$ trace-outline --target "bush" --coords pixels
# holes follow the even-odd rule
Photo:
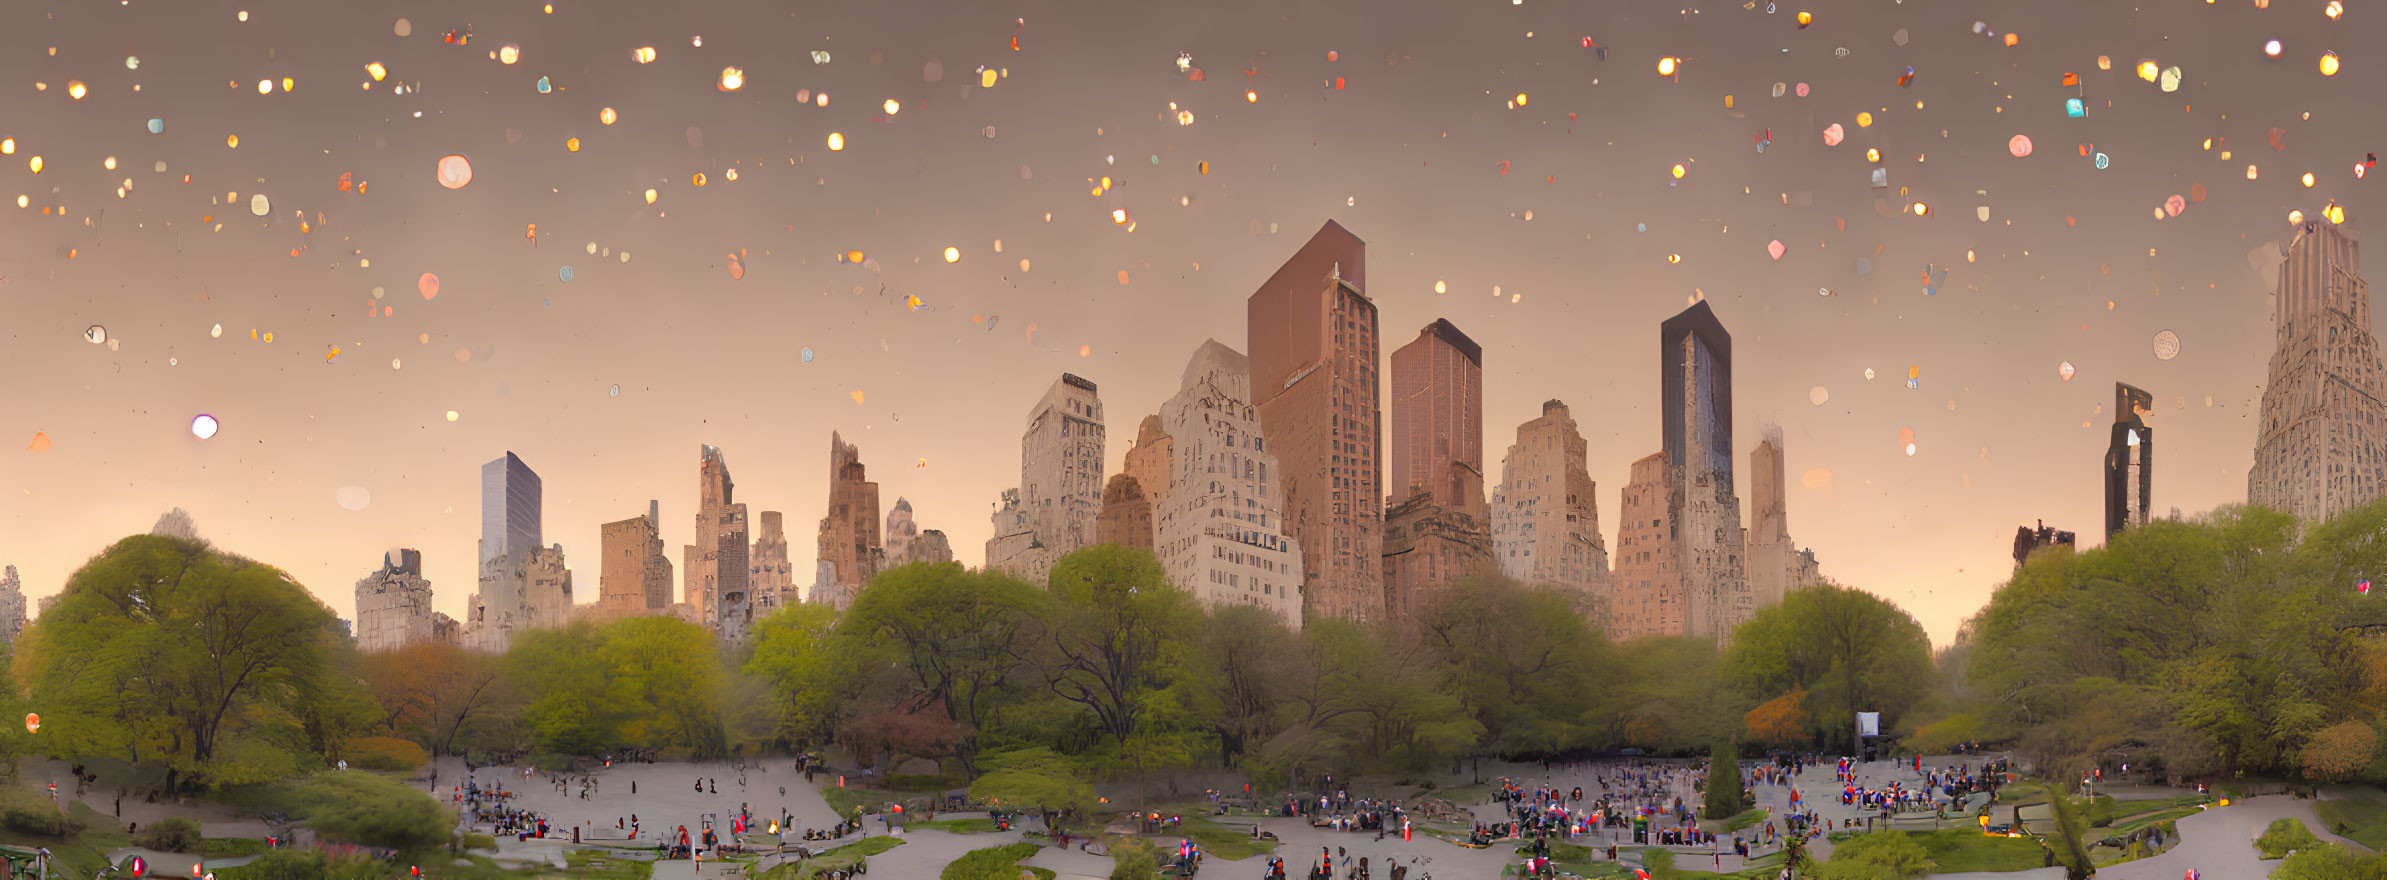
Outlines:
[[[1705,788],[1702,814],[1705,819],[1721,820],[1736,815],[1749,808],[1743,797],[1743,785],[1734,748],[1726,743],[1715,746],[1711,754],[1711,764]]]
[[[973,850],[946,866],[940,875],[940,880],[1017,880],[1019,873],[1017,862],[1035,855],[1040,848],[1037,844],[1023,842],[1004,846]]]
[[[45,796],[26,789],[9,788],[0,791],[0,826],[30,834],[57,839],[71,838],[86,829],[84,823],[65,814]]]
[[[1155,880],[1158,876],[1159,855],[1157,849],[1144,841],[1130,838],[1121,840],[1110,846],[1110,853],[1116,861],[1108,880]]]
[[[353,769],[400,772],[411,771],[428,762],[428,755],[422,747],[408,740],[392,737],[367,737],[347,740],[344,757]]]
[[[448,842],[454,819],[443,806],[426,795],[390,778],[357,771],[335,771],[318,775],[295,786],[290,796],[299,817],[324,840],[387,847],[403,851],[422,851]]]
[[[2291,818],[2282,818],[2272,822],[2265,832],[2253,842],[2265,860],[2281,859],[2290,853],[2312,849],[2320,844],[2318,838],[2299,820]]]
[[[201,827],[197,822],[181,817],[170,817],[151,824],[140,841],[142,846],[167,852],[182,853],[192,852],[200,846],[202,837]]]
[[[1920,877],[1935,867],[1926,848],[1903,832],[1884,830],[1859,835],[1837,846],[1817,870],[1808,875],[1816,880],[1879,880]]]
[[[243,867],[229,870],[239,872],[240,880],[389,880],[407,875],[405,869],[383,860],[360,854],[336,857],[319,849],[286,847],[269,851]]]
[[[494,836],[486,834],[467,833],[462,836],[460,844],[461,848],[468,851],[473,850],[482,850],[495,851],[498,847]]]

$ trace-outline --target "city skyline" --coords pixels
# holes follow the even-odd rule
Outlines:
[[[2023,37],[2011,48],[1975,34],[1967,8],[1902,8],[1895,26],[1824,1],[1811,29],[1736,4],[1679,16],[1534,2],[1496,10],[1426,6],[1354,33],[1355,5],[1288,12],[1256,3],[1073,16],[973,11],[892,23],[851,8],[806,13],[735,1],[650,20],[518,8],[405,10],[312,20],[184,6],[1,11],[0,82],[15,90],[0,195],[26,194],[29,208],[0,207],[0,303],[11,329],[0,367],[21,378],[0,418],[0,562],[19,566],[29,600],[54,593],[85,558],[179,506],[222,548],[285,566],[336,610],[387,549],[419,548],[441,611],[461,620],[474,587],[480,464],[514,450],[544,478],[544,544],[560,544],[590,595],[600,528],[664,501],[663,545],[693,542],[684,450],[693,442],[737,453],[744,499],[810,522],[826,492],[815,454],[832,430],[859,444],[875,478],[973,559],[1017,458],[1018,404],[1062,371],[1099,383],[1124,427],[1173,394],[1180,358],[1205,339],[1247,340],[1245,299],[1319,224],[1335,219],[1371,243],[1365,291],[1394,335],[1446,318],[1486,348],[1484,415],[1496,442],[1554,398],[1573,408],[1604,514],[1616,510],[1633,461],[1659,447],[1647,329],[1702,296],[1735,333],[1735,422],[1782,425],[1795,537],[1840,581],[1897,600],[1943,644],[2006,575],[2017,522],[2096,534],[2113,381],[2151,389],[2166,443],[2150,506],[2155,515],[2245,501],[2274,330],[2264,254],[2334,199],[2358,227],[2371,200],[2347,168],[2387,135],[2387,122],[2343,111],[2381,83],[2359,54],[2334,78],[2314,70],[2319,51],[2371,43],[2381,19],[2219,5],[2157,26],[2133,10],[2026,1],[1998,11]],[[119,29],[135,26],[187,35],[126,64]],[[2140,58],[2187,70],[2177,93],[2132,75]],[[475,179],[451,191],[435,178],[442,156],[470,156]],[[795,107],[795,89],[833,92],[830,106]],[[811,544],[797,535],[789,563],[802,583]],[[2261,61],[2262,35],[2281,37],[2291,57]],[[741,92],[712,87],[726,65],[743,68]],[[470,24],[471,47],[442,44],[439,33]],[[202,441],[189,428],[203,412],[221,431]],[[375,60],[393,76],[359,90]],[[483,57],[510,42],[519,64]],[[2092,142],[2109,168],[2072,154]],[[1675,77],[1653,67],[1689,52]]]

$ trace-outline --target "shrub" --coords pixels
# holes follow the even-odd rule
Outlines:
[[[1113,844],[1109,850],[1115,861],[1109,880],[1155,880],[1158,876],[1159,855],[1157,849],[1148,843],[1138,839],[1129,838],[1120,840]]]
[[[940,875],[940,880],[1017,880],[1019,873],[1017,862],[1032,856],[1041,848],[1035,843],[1023,843],[973,850],[946,866]]]
[[[2273,821],[2264,833],[2253,842],[2264,860],[2283,858],[2291,852],[2313,849],[2321,842],[2301,821],[2291,818],[2283,818]]]
[[[333,856],[320,849],[287,847],[269,851],[239,870],[242,880],[389,880],[406,875],[405,869],[380,859],[361,854]]]
[[[454,820],[445,808],[428,796],[397,781],[367,772],[333,772],[320,774],[295,786],[291,798],[301,819],[325,840],[387,847],[403,851],[419,851],[446,843]]]
[[[0,825],[24,833],[59,839],[72,837],[84,831],[84,823],[65,814],[44,796],[25,789],[10,788],[0,791]]]
[[[1920,877],[1934,867],[1926,847],[1903,832],[1884,830],[1859,835],[1836,847],[1818,869],[1809,875],[1817,880],[1877,880]]]
[[[367,737],[347,740],[344,757],[353,769],[400,772],[410,771],[428,762],[428,756],[422,747],[408,740],[392,737]]]
[[[193,852],[199,847],[202,837],[201,827],[197,822],[183,817],[170,817],[150,824],[140,843],[152,849],[177,853]]]

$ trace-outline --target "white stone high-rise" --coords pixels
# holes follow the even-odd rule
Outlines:
[[[421,556],[418,550],[403,549],[385,554],[381,568],[356,583],[356,617],[353,634],[359,651],[372,652],[397,650],[412,642],[433,640],[446,621],[446,615],[432,610],[433,592],[431,583],[421,575]]]
[[[2315,220],[2300,224],[2278,271],[2275,347],[2261,404],[2255,462],[2248,475],[2248,502],[2317,522],[2378,499],[2387,487],[2387,447],[2381,440],[2387,429],[2387,386],[2371,321],[2366,283],[2359,274],[2358,244],[2344,227]]]
[[[1282,513],[1284,473],[1266,447],[1256,407],[1252,403],[1249,358],[1214,340],[1208,340],[1193,354],[1182,375],[1180,391],[1162,406],[1161,423],[1173,443],[1169,492],[1155,510],[1156,554],[1173,582],[1211,607],[1243,603],[1275,611],[1294,630],[1303,626],[1302,555],[1288,535]]]
[[[1040,586],[1046,584],[1054,563],[1067,554],[1095,542],[1104,481],[1105,432],[1101,405],[1095,383],[1065,372],[1030,411],[1021,441],[1022,459],[1020,486],[1004,494],[1004,506],[993,515],[994,535],[987,543],[986,566]]]
[[[0,569],[0,640],[12,644],[21,633],[27,621],[27,606],[18,570],[13,564]]]
[[[503,554],[490,559],[480,573],[477,592],[471,598],[463,636],[466,648],[500,654],[510,648],[512,637],[528,629],[559,628],[567,623],[574,606],[572,578],[560,544],[520,553]]]
[[[1503,574],[1519,581],[1557,588],[1575,595],[1588,612],[1607,605],[1610,581],[1608,552],[1600,528],[1595,484],[1587,470],[1587,444],[1564,402],[1550,399],[1543,404],[1541,416],[1518,425],[1515,443],[1508,448],[1493,495],[1490,518],[1495,558]]]

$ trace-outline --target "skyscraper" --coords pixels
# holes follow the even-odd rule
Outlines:
[[[778,511],[762,511],[759,516],[760,526],[749,559],[749,595],[753,618],[766,617],[781,606],[802,599],[797,594],[783,524],[783,514]]]
[[[2261,405],[2255,463],[2248,473],[2248,502],[2317,522],[2378,499],[2387,488],[2387,445],[2380,440],[2387,427],[2387,391],[2371,322],[2366,283],[2359,274],[2358,244],[2344,227],[2315,220],[2299,225],[2278,273],[2275,344]]]
[[[1136,481],[1143,495],[1156,510],[1166,503],[1173,466],[1173,438],[1166,433],[1159,414],[1146,415],[1139,425],[1134,442],[1124,456],[1123,473]]]
[[[1172,470],[1166,480],[1175,487],[1154,510],[1155,553],[1173,583],[1195,595],[1207,607],[1246,603],[1274,611],[1296,630],[1303,625],[1301,553],[1287,536],[1280,505],[1286,472],[1271,451],[1255,407],[1249,402],[1252,381],[1247,358],[1215,340],[1208,340],[1192,355],[1181,377],[1180,390],[1161,407],[1162,428],[1173,443]]]
[[[1757,610],[1745,575],[1742,530],[1733,473],[1732,370],[1730,338],[1704,299],[1661,324],[1662,432],[1668,468],[1668,523],[1688,606],[1683,615],[1688,634],[1726,637]]]
[[[385,554],[381,568],[356,583],[356,617],[353,633],[359,651],[375,652],[396,650],[412,642],[434,640],[438,621],[445,621],[448,616],[432,611],[433,592],[430,582],[421,576],[421,556],[418,550],[403,549]]]
[[[601,548],[599,613],[607,619],[666,613],[672,604],[673,568],[659,534],[659,501],[651,500],[647,515],[603,524],[600,528]]]
[[[542,483],[538,475],[509,450],[500,458],[487,463],[482,468],[482,523],[479,562],[485,566],[491,559],[508,554],[524,555],[542,545]]]
[[[2109,540],[2124,529],[2144,525],[2148,521],[2153,469],[2153,447],[2152,430],[2144,424],[2143,416],[2152,413],[2153,399],[2150,393],[2117,381],[2115,388],[2115,415],[2104,465],[2105,489],[2106,536]]]
[[[1391,397],[1388,442],[1390,495],[1397,502],[1422,489],[1431,495],[1434,503],[1485,520],[1482,408],[1483,386],[1482,348],[1445,319],[1437,319],[1390,356]]]
[[[695,522],[696,542],[686,550],[690,565],[684,586],[685,600],[694,606],[704,624],[727,643],[741,642],[752,617],[748,586],[750,576],[747,510],[744,504],[734,503],[734,485],[721,450],[711,445],[700,445],[699,504]]]
[[[885,526],[881,534],[884,548],[890,560],[904,556],[907,543],[921,532],[915,520],[913,509],[906,498],[900,496],[887,514]]]
[[[856,445],[846,443],[833,431],[830,453],[827,510],[819,525],[815,580],[809,601],[827,603],[843,610],[886,562],[880,532],[878,484],[869,482]]]
[[[469,601],[463,636],[466,648],[500,654],[510,648],[512,636],[528,629],[561,627],[569,620],[574,604],[572,580],[560,544],[496,556],[483,566],[478,579],[478,588]]]
[[[1061,557],[1095,541],[1103,490],[1105,429],[1096,383],[1065,372],[1031,408],[1021,442],[1021,475],[1014,508],[1010,493],[994,516],[995,535],[987,544],[986,564],[1034,584],[1046,584],[1054,563]]]
[[[1111,475],[1105,486],[1103,502],[1097,521],[1097,542],[1153,551],[1156,534],[1152,499],[1148,497],[1135,477],[1121,473]]]
[[[18,571],[14,565],[8,565],[0,571],[0,640],[12,644],[21,633],[27,621],[27,606]]]
[[[1617,639],[1656,635],[1685,635],[1688,607],[1668,502],[1669,468],[1666,454],[1660,451],[1633,462],[1621,497],[1619,534],[1609,612],[1609,632]]]
[[[1779,602],[1790,589],[1813,585],[1821,580],[1812,551],[1798,549],[1787,532],[1786,470],[1781,429],[1772,426],[1765,431],[1765,437],[1750,454],[1751,524],[1746,536],[1747,574],[1753,601],[1759,608]]]
[[[1503,574],[1520,581],[1558,588],[1575,595],[1597,624],[1604,625],[1610,589],[1609,554],[1600,529],[1595,483],[1587,471],[1587,444],[1565,404],[1555,399],[1544,402],[1540,417],[1521,423],[1503,461],[1503,471],[1491,505],[1491,529],[1495,557]]]
[[[1302,558],[1304,620],[1326,617],[1371,620],[1385,617],[1382,577],[1382,488],[1377,307],[1365,294],[1365,243],[1330,220],[1246,301],[1252,399],[1260,415],[1261,431],[1282,467],[1284,517]]]

